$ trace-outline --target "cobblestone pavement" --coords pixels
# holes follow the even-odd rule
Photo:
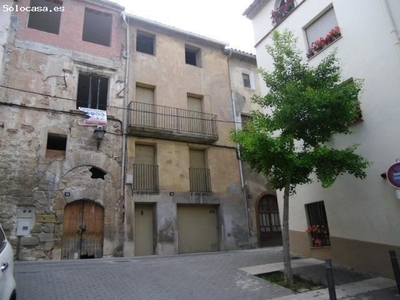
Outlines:
[[[42,300],[46,299],[65,300],[93,299],[100,300],[124,299],[147,300],[250,300],[279,298],[286,299],[307,299],[306,293],[297,295],[289,290],[259,278],[239,269],[254,266],[282,262],[282,250],[280,246],[275,248],[170,256],[154,256],[127,258],[109,258],[86,260],[45,261],[31,262],[15,262],[15,275],[17,283],[18,300]],[[361,284],[376,279],[372,275],[335,266],[334,270],[335,282],[338,288],[347,284]],[[400,300],[395,288],[382,288],[382,289],[349,297],[342,297],[337,299],[356,300],[382,300],[391,299]],[[323,264],[295,269],[295,273],[313,280],[325,281],[325,270]],[[322,295],[317,299],[330,299]]]
[[[282,252],[280,247],[264,250],[260,249],[197,255],[185,255],[166,257],[155,256],[142,258],[108,258],[89,260],[22,262],[17,262],[15,266],[15,275],[17,283],[18,300],[71,299],[93,299],[100,300],[104,299],[167,300],[202,300],[206,299],[231,300],[243,300],[270,299],[291,294],[291,291],[237,269],[243,267],[282,261]]]

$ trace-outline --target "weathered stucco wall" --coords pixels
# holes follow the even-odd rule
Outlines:
[[[133,204],[127,204],[126,211],[130,226],[128,239],[132,241],[134,233],[134,207],[133,202],[144,203],[156,203],[156,214],[157,240],[155,250],[155,254],[171,254],[178,253],[177,204],[209,204],[218,205],[219,209],[218,221],[219,225],[218,230],[220,238],[219,250],[227,250],[248,247],[248,235],[246,209],[241,190],[238,166],[235,149],[226,148],[207,145],[191,144],[171,141],[129,137],[128,142],[128,173],[132,168],[135,161],[135,144],[151,145],[155,147],[156,158],[155,160],[159,167],[159,180],[160,190],[159,194],[146,194],[126,193],[133,196],[125,200]],[[207,158],[207,164],[210,171],[212,190],[212,194],[199,195],[190,192],[189,175],[189,149],[205,149]],[[134,244],[125,244],[124,255],[134,254]]]
[[[232,121],[233,115],[232,111],[227,57],[224,53],[224,46],[216,46],[186,35],[179,34],[172,31],[168,31],[138,22],[132,22],[130,27],[131,41],[130,100],[135,101],[135,90],[136,84],[146,84],[154,89],[154,104],[187,109],[187,99],[188,93],[202,97],[203,112],[218,115],[219,139],[217,145],[234,146],[228,137],[228,133],[233,127]],[[138,30],[155,35],[155,55],[143,53],[136,51],[136,38]],[[200,49],[201,55],[201,67],[185,64],[185,44]]]

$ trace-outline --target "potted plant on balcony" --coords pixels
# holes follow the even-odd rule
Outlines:
[[[311,225],[307,228],[306,232],[310,234],[313,248],[314,247],[330,246],[329,237],[329,231],[327,226],[323,225]]]
[[[294,9],[295,5],[294,0],[285,0],[287,1],[282,1],[280,5],[275,12],[273,9],[271,12],[271,17],[273,25],[276,26],[281,23],[290,12]]]

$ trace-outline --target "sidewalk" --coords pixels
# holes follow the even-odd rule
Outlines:
[[[390,279],[377,276],[333,265],[333,270],[335,285],[337,299],[348,300],[389,300],[391,299],[400,300],[395,281]],[[325,262],[317,259],[296,259],[292,261],[293,273],[300,276],[305,279],[311,280],[315,282],[320,282],[327,286]],[[328,289],[320,289],[302,293],[275,298],[274,300],[329,300],[329,293]],[[283,270],[283,263],[269,264],[243,268],[239,269],[253,275],[258,275]]]

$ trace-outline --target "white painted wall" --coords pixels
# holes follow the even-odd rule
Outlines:
[[[359,180],[347,175],[340,177],[331,189],[322,189],[319,183],[298,187],[296,196],[291,199],[290,230],[305,231],[307,224],[304,204],[324,200],[331,234],[332,236],[400,246],[400,236],[397,231],[400,226],[400,201],[395,198],[395,189],[385,180],[379,176],[400,156],[400,51],[394,43],[399,42],[392,33],[388,15],[385,9],[384,0],[365,0],[361,2],[354,0],[307,0],[282,23],[278,26],[276,30],[291,29],[298,38],[298,46],[304,53],[304,60],[307,49],[304,28],[332,3],[343,37],[308,62],[314,66],[330,52],[337,48],[344,81],[351,77],[364,79],[364,89],[360,97],[364,122],[352,126],[354,134],[346,136],[335,136],[331,144],[339,149],[355,143],[360,143],[359,152],[374,164],[367,170],[367,179]],[[267,69],[272,68],[272,62],[265,49],[266,44],[271,42],[270,38],[262,39],[272,28],[270,16],[274,1],[270,1],[253,20],[255,40],[258,44],[256,48],[258,65]],[[400,0],[387,0],[398,31],[400,23]],[[261,85],[261,90],[264,95],[267,91],[265,85]]]

